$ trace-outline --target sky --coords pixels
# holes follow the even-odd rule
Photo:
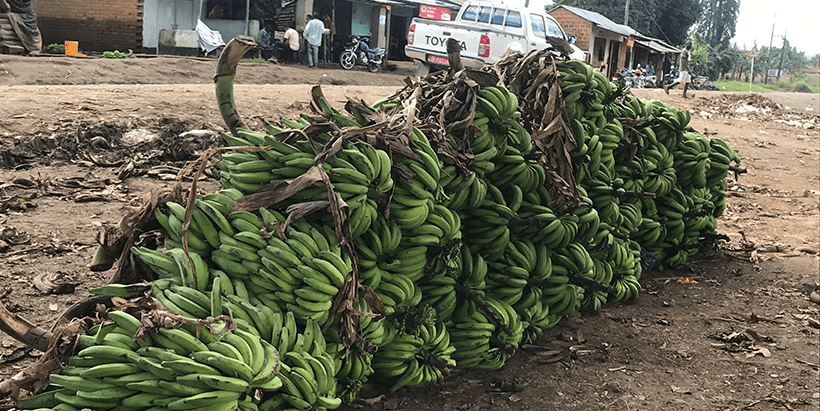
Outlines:
[[[769,46],[772,33],[772,27],[774,23],[774,37],[771,42],[773,47],[780,47],[784,43],[781,36],[786,35],[791,46],[796,48],[798,52],[804,52],[808,58],[820,53],[820,0],[740,0],[740,7],[735,36],[730,42],[736,43],[739,48],[749,50],[757,42],[758,47],[763,46]],[[539,3],[552,4],[552,0],[531,0],[531,5]]]
[[[773,47],[780,47],[784,43],[781,36],[785,35],[792,47],[810,57],[820,53],[820,7],[820,1],[816,0],[740,0],[740,7],[736,30],[736,35],[732,40],[740,49],[751,49],[757,40],[757,46],[770,46],[770,40]],[[774,40],[771,39],[773,23],[774,25]]]

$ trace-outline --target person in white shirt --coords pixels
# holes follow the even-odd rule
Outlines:
[[[324,23],[318,18],[314,18],[309,13],[307,16],[308,23],[307,23],[303,34],[307,43],[308,65],[312,68],[317,68],[319,49],[322,43],[322,36],[325,31]]]
[[[295,60],[300,47],[299,34],[293,27],[289,27],[285,32],[282,38],[282,41],[287,44],[287,50],[283,50],[282,60],[292,61]]]

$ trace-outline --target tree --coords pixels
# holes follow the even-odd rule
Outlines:
[[[737,19],[739,10],[739,0],[701,0],[702,11],[698,20],[695,32],[710,46],[716,46],[721,45],[728,48],[730,39],[735,35]]]
[[[734,45],[730,47],[725,47],[720,44],[713,46],[708,44],[695,33],[693,41],[693,46],[692,55],[690,63],[693,72],[702,75],[706,75],[710,78],[715,79],[719,78],[725,74],[746,66],[745,52],[740,50]]]
[[[628,25],[640,33],[652,37],[664,40],[673,45],[682,45],[687,41],[689,29],[697,20],[700,13],[700,0],[643,0],[630,2]],[[619,24],[623,24],[626,0],[601,1],[597,0],[556,0],[556,6],[563,5],[576,7],[596,12]]]
[[[678,1],[665,1],[662,8],[658,9],[660,14],[656,15],[657,20],[655,30],[651,32],[650,36],[666,40],[673,45],[683,46],[689,37],[689,33],[690,29],[702,12],[699,0],[682,0]]]

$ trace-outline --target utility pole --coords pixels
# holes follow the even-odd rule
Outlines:
[[[629,1],[631,0],[626,0],[625,12],[624,17],[624,26],[628,26],[629,8]],[[629,69],[632,70],[632,66],[634,55],[634,46],[630,48],[630,54]]]
[[[624,17],[624,23],[622,23],[626,26],[628,26],[629,10],[629,1],[631,0],[626,0],[625,12]]]
[[[770,62],[768,57],[771,53],[771,50],[773,45],[773,41],[775,25],[775,21],[773,21],[773,25],[771,34],[770,39],[770,43],[769,47],[767,51],[767,57],[765,63],[765,67],[762,74],[764,82],[764,84],[768,84],[768,74],[765,69],[766,68],[770,67]],[[776,19],[776,12],[774,18]]]
[[[777,78],[778,81],[781,74],[781,73],[785,51],[788,42],[785,34],[783,37],[783,45],[781,49],[780,59],[778,67]]]
[[[773,23],[772,33],[771,33],[769,49],[771,49],[773,41],[774,31],[774,27],[775,27]]]
[[[770,38],[770,42],[769,49],[771,49],[774,35],[775,23],[773,20],[773,25],[771,34]],[[774,18],[776,19],[776,14],[775,12]]]

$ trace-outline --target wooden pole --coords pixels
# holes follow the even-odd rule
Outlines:
[[[245,31],[244,33],[247,37],[249,34],[249,20],[250,4],[251,6],[250,0],[246,0],[245,21]]]
[[[749,90],[751,93],[752,89],[752,81],[754,74],[754,63],[755,59],[753,56],[751,63],[751,71],[750,69],[751,75],[749,83]]]

